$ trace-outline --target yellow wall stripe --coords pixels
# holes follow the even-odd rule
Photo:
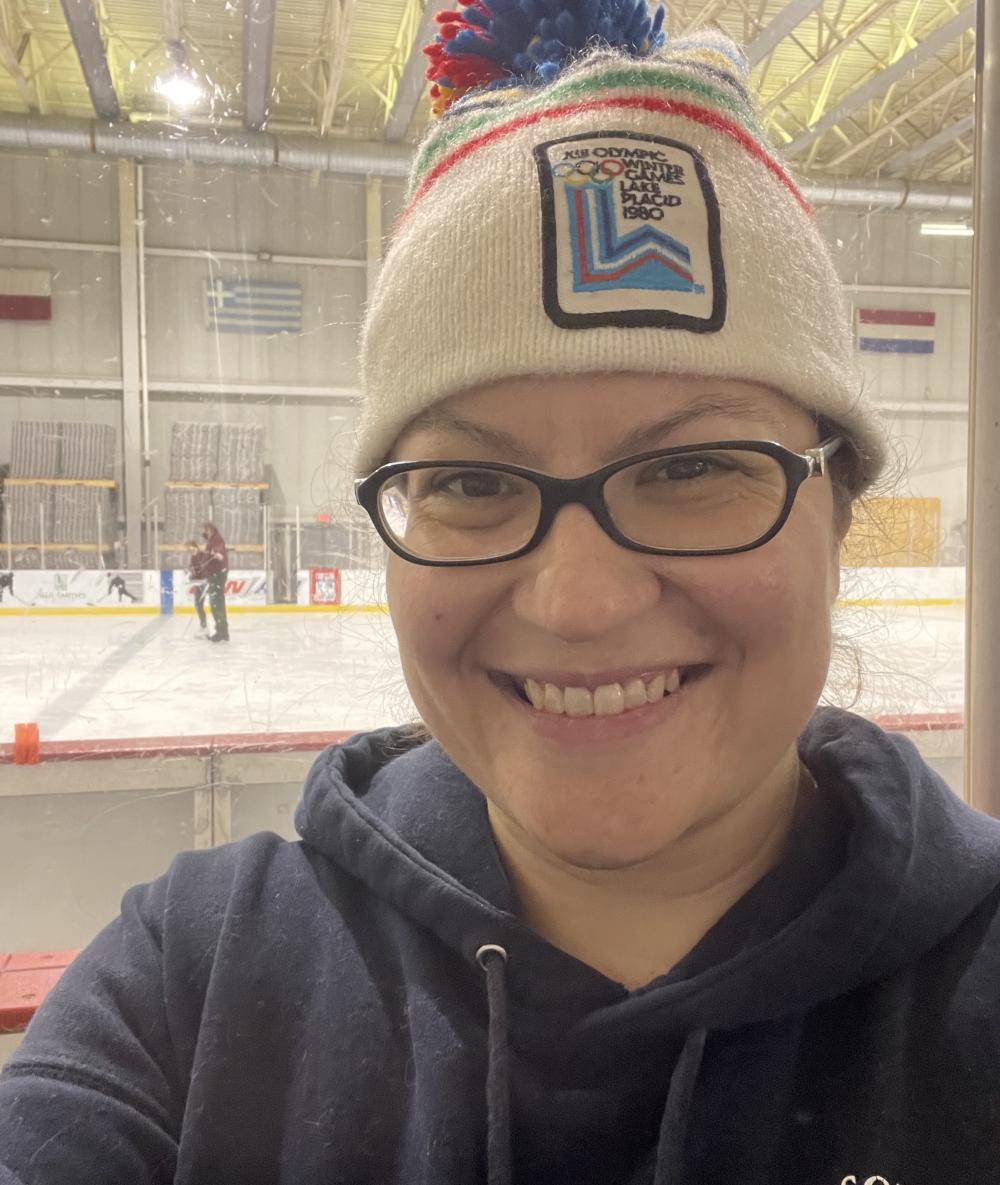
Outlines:
[[[93,607],[81,606],[57,607],[18,607],[2,605],[0,609],[0,617],[18,615],[61,616],[111,616],[134,615],[148,616],[159,615],[160,609],[152,606]],[[389,607],[385,604],[337,605],[314,604],[308,605],[286,604],[272,604],[255,606],[227,605],[227,614],[309,613],[334,613],[386,614]],[[960,607],[965,605],[965,598],[870,598],[866,599],[844,599],[836,601],[836,608],[913,608]],[[179,606],[174,609],[174,615],[195,616],[194,606]]]

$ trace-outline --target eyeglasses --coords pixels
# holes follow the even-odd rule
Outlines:
[[[542,541],[561,508],[575,503],[586,507],[609,537],[625,548],[649,554],[695,556],[735,554],[757,548],[775,536],[787,520],[799,488],[806,479],[827,473],[827,462],[845,441],[833,436],[801,455],[770,441],[720,441],[660,450],[623,459],[582,477],[566,479],[507,464],[477,461],[421,461],[386,464],[355,484],[356,497],[389,549],[408,561],[429,566],[459,566],[497,563],[523,556]]]

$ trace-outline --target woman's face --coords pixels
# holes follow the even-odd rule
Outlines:
[[[686,832],[726,811],[786,764],[824,686],[830,651],[830,609],[838,588],[838,546],[829,478],[812,478],[802,484],[789,519],[777,536],[756,550],[728,556],[664,557],[629,551],[611,540],[582,506],[564,507],[540,547],[519,559],[481,567],[431,568],[388,557],[388,597],[409,691],[430,732],[513,828],[555,857],[581,868],[623,868],[653,858]],[[661,447],[730,439],[772,439],[800,453],[819,442],[810,416],[767,388],[739,381],[598,375],[505,381],[456,396],[410,426],[394,450],[392,460],[451,459],[505,461],[565,477],[588,473],[616,459]],[[679,670],[685,677],[679,692],[616,715],[573,718],[538,710],[516,693],[514,684],[527,678],[558,687],[610,687]],[[691,413],[668,433],[651,427],[680,412]]]

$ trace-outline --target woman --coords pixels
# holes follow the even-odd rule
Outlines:
[[[745,98],[743,58],[719,36],[660,47],[661,18],[581,4],[535,33],[514,10],[483,1],[446,18],[431,61],[442,118],[426,140],[365,326],[359,496],[389,547],[388,594],[407,683],[426,728],[367,733],[319,757],[297,815],[301,844],[263,834],[219,850],[181,855],[165,878],[126,894],[122,914],[67,971],[0,1081],[0,1182],[459,1183],[918,1185],[999,1179],[997,1003],[1000,827],[959,803],[909,744],[844,711],[815,711],[827,672],[838,553],[854,498],[879,474],[884,449],[872,413],[856,395],[849,330],[830,260],[798,191],[764,143]],[[579,52],[595,34],[616,48]]]

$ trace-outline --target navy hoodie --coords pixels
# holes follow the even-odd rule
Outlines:
[[[848,713],[821,709],[801,739],[799,752],[818,785],[802,797],[787,854],[677,966],[639,991],[626,989],[544,941],[518,921],[481,796],[432,741],[417,745],[386,729],[322,753],[308,779],[297,819],[301,843],[263,833],[221,849],[182,854],[160,880],[127,892],[120,915],[65,972],[0,1077],[0,1185],[509,1185],[996,1185],[1000,1180],[1000,825],[963,805],[905,742]]]

